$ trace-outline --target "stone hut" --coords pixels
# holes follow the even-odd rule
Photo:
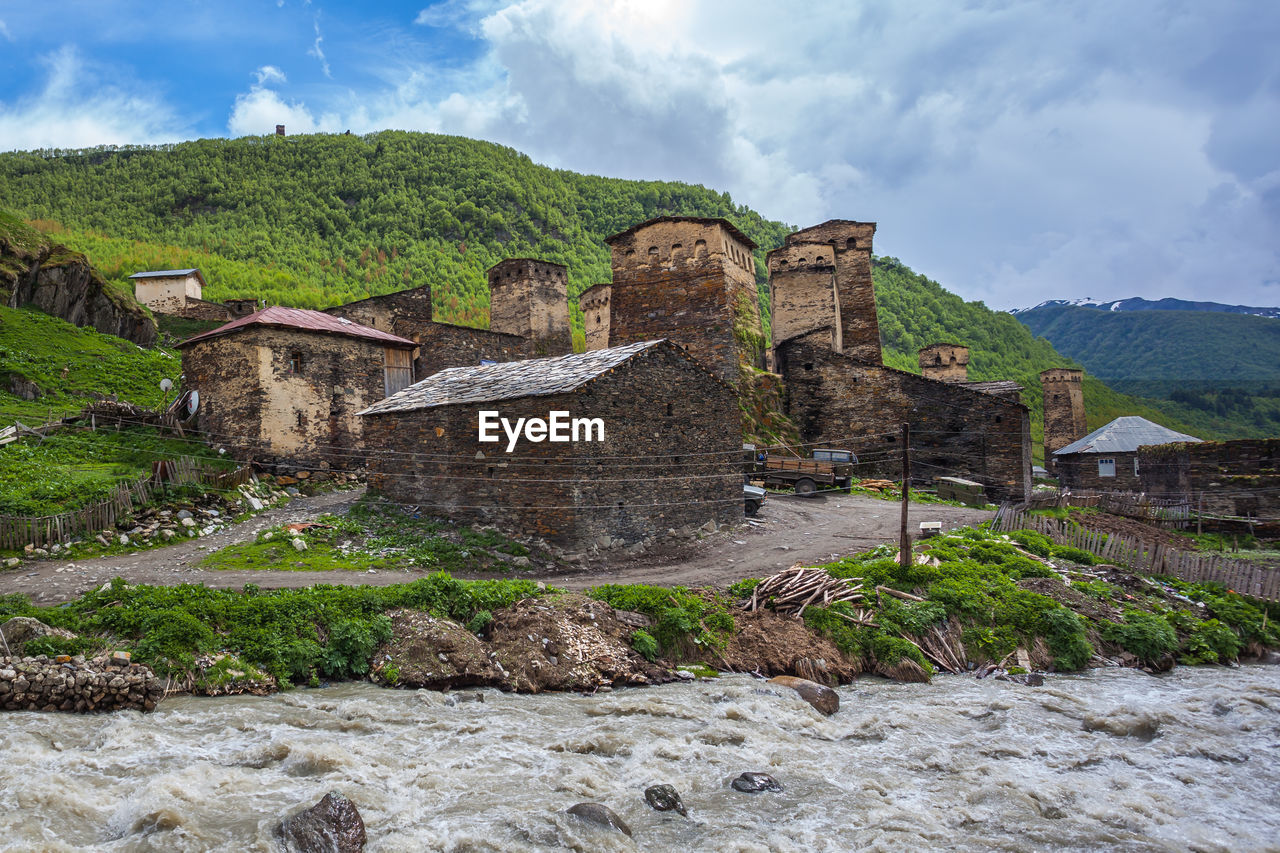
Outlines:
[[[572,352],[572,345],[568,309],[568,283],[567,268],[560,264],[529,258],[510,258],[499,262],[489,269],[487,274],[490,293],[490,331],[518,336],[533,341],[538,356],[560,355]]]
[[[442,371],[362,411],[372,489],[396,501],[419,506],[424,512],[470,523],[484,523],[574,549],[630,545],[665,535],[669,529],[737,521],[742,515],[741,437],[735,391],[669,341],[649,341],[577,354]],[[516,437],[513,441],[498,419],[503,419]],[[520,418],[536,426],[517,427]]]
[[[206,283],[199,268],[186,269],[139,272],[128,277],[135,282],[135,299],[155,313],[180,316],[192,319],[220,321],[231,319],[235,316],[229,306],[205,300],[201,297]]]
[[[1262,537],[1280,537],[1280,438],[1178,443],[1139,447],[1137,455],[1140,489],[1155,498],[1183,499],[1212,516],[1224,516],[1250,520],[1251,531]]]
[[[413,383],[413,341],[322,312],[271,306],[180,343],[185,388],[199,392],[197,426],[213,443],[226,445],[237,457],[347,470],[363,465],[361,410]]]
[[[1198,438],[1177,432],[1138,416],[1123,416],[1055,452],[1054,457],[1060,483],[1065,488],[1106,491],[1138,491],[1142,489],[1141,465],[1138,450],[1145,445],[1155,446],[1181,442],[1200,443]]]
[[[962,345],[950,343],[936,343],[918,350],[918,358],[921,374],[927,378],[945,382],[964,383],[968,381],[967,370],[970,355],[969,348]]]
[[[1040,376],[1043,392],[1044,449],[1045,467],[1051,473],[1055,472],[1055,455],[1057,451],[1081,439],[1088,430],[1082,389],[1083,369],[1053,368],[1041,372]]]
[[[579,295],[579,307],[583,317],[585,348],[588,351],[609,347],[611,312],[611,284],[601,283],[588,288]]]
[[[763,366],[765,346],[760,319],[753,252],[757,245],[725,219],[665,216],[641,223],[606,239],[611,249],[612,281],[609,296],[610,318],[607,333],[609,347],[662,338],[678,343],[723,381],[734,385],[738,380],[740,364]]]

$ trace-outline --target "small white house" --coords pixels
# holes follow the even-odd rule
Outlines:
[[[138,302],[148,307],[154,312],[170,314],[184,314],[188,298],[201,300],[205,282],[199,268],[188,269],[138,272],[129,277],[135,284],[135,297]]]

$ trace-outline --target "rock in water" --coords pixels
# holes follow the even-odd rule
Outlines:
[[[329,792],[314,806],[285,819],[280,825],[278,831],[288,850],[298,853],[362,853],[366,842],[366,834],[364,824],[354,804],[340,792]]]
[[[804,700],[821,713],[829,716],[839,710],[839,696],[835,691],[828,687],[806,679],[790,676],[778,676],[768,680],[769,682],[794,689]]]
[[[735,790],[748,793],[771,792],[782,792],[784,787],[768,774],[753,772],[745,772],[732,781],[731,785]]]
[[[646,800],[651,807],[658,811],[675,811],[683,816],[687,816],[687,811],[678,793],[673,786],[666,784],[650,786],[644,793]]]
[[[579,803],[567,809],[567,813],[582,819],[624,834],[630,837],[633,832],[619,816],[606,806],[596,803]]]

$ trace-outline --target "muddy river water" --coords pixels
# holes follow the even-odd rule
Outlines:
[[[674,850],[678,851],[975,850],[1280,850],[1280,667],[1182,668],[1159,678],[1121,669],[1053,677],[1042,688],[943,676],[930,685],[907,685],[869,678],[841,690],[841,712],[825,719],[791,693],[745,676],[599,694],[518,696],[485,691],[483,700],[354,684],[262,697],[169,699],[153,714],[122,713],[85,717],[28,713],[0,715],[0,848],[7,850],[184,851],[277,850],[272,831],[281,816],[339,789],[357,803],[366,824],[370,851]],[[581,800],[605,803],[631,826],[631,840],[563,813]],[[666,782],[682,793],[689,817],[651,811],[642,790]],[[739,794],[728,783],[742,771],[767,771],[786,787],[782,793]]]

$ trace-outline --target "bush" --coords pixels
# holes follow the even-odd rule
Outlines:
[[[1040,557],[1047,558],[1051,556],[1054,544],[1048,536],[1029,530],[1018,530],[1008,534],[1010,539],[1021,544],[1027,551]]]
[[[1054,668],[1064,671],[1072,671],[1082,669],[1093,655],[1093,649],[1087,638],[1084,621],[1075,613],[1065,608],[1059,606],[1042,613],[1040,619],[1040,631],[1054,657]]]
[[[486,609],[478,611],[468,622],[466,626],[468,631],[478,635],[482,634],[494,618],[492,612]]]
[[[648,661],[652,662],[657,659],[659,651],[657,640],[650,634],[642,629],[635,630],[631,637],[631,645],[633,649],[644,657]]]
[[[1078,564],[1091,566],[1096,564],[1097,560],[1095,556],[1089,552],[1078,548],[1064,545],[1060,546],[1055,546],[1052,550],[1053,557],[1069,561]]]
[[[1192,630],[1187,640],[1185,653],[1182,657],[1182,662],[1190,664],[1214,663],[1231,661],[1237,657],[1241,647],[1240,639],[1231,629],[1216,619],[1210,619],[1198,623]]]
[[[1178,639],[1173,627],[1166,619],[1144,611],[1128,610],[1123,623],[1106,622],[1101,631],[1103,639],[1117,644],[1126,651],[1136,656],[1145,663],[1151,664],[1178,648]]]

